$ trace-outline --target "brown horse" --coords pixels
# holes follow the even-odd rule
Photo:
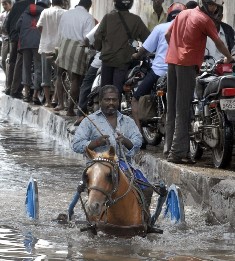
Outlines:
[[[116,157],[114,148],[111,146],[108,152],[102,153],[97,153],[88,149],[86,151],[89,158],[92,159],[92,163],[84,172],[83,179],[87,186],[88,192],[88,200],[86,204],[87,219],[89,223],[95,225],[96,229],[103,232],[117,236],[134,236],[136,235],[145,236],[147,232],[147,227],[146,212],[147,212],[142,201],[138,188],[133,185],[133,181],[134,177],[130,174],[129,178],[122,172],[118,166],[117,157]]]

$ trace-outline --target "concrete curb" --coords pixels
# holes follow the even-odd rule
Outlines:
[[[208,171],[204,168],[190,167],[183,165],[176,165],[168,162],[161,158],[161,153],[156,154],[150,152],[142,151],[136,156],[136,162],[144,172],[151,182],[162,180],[169,186],[173,183],[179,186],[182,192],[184,201],[186,205],[196,205],[206,209],[208,214],[206,218],[211,223],[219,222],[220,223],[229,223],[233,226],[235,226],[235,176],[233,171],[214,170]],[[66,147],[70,147],[71,134],[68,133],[67,129],[73,127],[74,118],[68,117],[61,115],[56,115],[53,111],[53,109],[49,109],[42,106],[36,106],[23,102],[22,100],[14,99],[4,94],[0,96],[0,105],[2,114],[8,116],[16,122],[39,128],[44,132],[61,143]]]

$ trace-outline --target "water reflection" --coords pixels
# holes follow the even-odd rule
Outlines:
[[[53,222],[59,213],[65,213],[74,194],[83,169],[83,160],[55,140],[51,140],[39,130],[25,126],[16,125],[3,118],[0,121],[0,206],[1,210],[0,229],[0,260],[80,260],[85,261],[98,260],[103,261],[107,260],[112,261],[132,261],[143,260],[148,261],[163,260],[182,261],[211,260],[215,261],[222,260],[235,260],[235,231],[225,225],[209,227],[205,224],[204,213],[193,207],[186,207],[186,226],[172,226],[161,216],[158,224],[164,231],[164,235],[149,235],[145,238],[136,237],[131,239],[118,239],[99,233],[97,237],[89,237],[87,233],[81,233],[79,227],[73,228]],[[25,197],[28,181],[31,176],[37,180],[39,192],[39,220],[35,221],[28,219],[25,214]],[[76,218],[80,220],[86,219],[79,205],[75,209]]]

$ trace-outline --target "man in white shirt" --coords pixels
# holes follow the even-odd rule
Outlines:
[[[67,112],[67,116],[76,116],[74,109],[74,102],[78,99],[81,82],[84,75],[87,69],[87,56],[85,52],[85,37],[91,30],[95,25],[95,20],[91,14],[89,14],[89,10],[92,4],[92,0],[80,0],[79,4],[75,8],[68,11],[62,16],[59,26],[59,33],[61,38],[61,42],[57,59],[57,64],[59,67],[57,80],[58,98],[58,106],[54,109],[57,111],[65,109],[64,108],[62,91],[61,76],[62,69],[71,72],[72,81],[70,93],[70,98]]]
[[[154,10],[150,16],[148,20],[149,21],[147,26],[150,31],[152,31],[156,25],[163,23],[165,23],[167,19],[167,9],[165,5],[164,4],[164,0],[152,0],[153,4],[153,10]]]
[[[220,39],[224,42],[225,46],[229,49],[232,56],[235,56],[235,43],[234,45],[230,47],[227,39],[232,38],[233,38],[233,44],[235,39],[234,35],[235,33],[232,27],[227,24],[223,23],[221,23],[219,27],[218,36],[219,34]],[[216,61],[224,58],[224,56],[223,54],[219,52],[211,38],[208,37],[207,39],[205,55],[209,55],[213,57]],[[227,32],[226,28],[225,30],[222,28],[224,27],[223,25],[227,26],[225,27],[229,29],[230,29],[228,33]],[[230,32],[231,30],[231,33],[229,33]]]
[[[88,99],[87,98],[88,96],[91,92],[92,86],[94,81],[97,76],[97,72],[100,67],[101,67],[102,63],[100,59],[100,52],[96,51],[96,53],[94,56],[90,66],[87,71],[80,88],[79,99],[78,105],[80,109],[77,110],[77,114],[78,118],[73,125],[78,126],[84,118],[85,117],[83,112],[88,113],[87,108]],[[94,40],[94,35],[99,25],[98,23],[86,36],[88,43],[89,46],[92,47],[94,43],[95,39]]]
[[[50,107],[51,106],[50,95],[50,91],[52,70],[52,66],[51,64],[52,60],[47,58],[49,56],[53,56],[55,53],[55,48],[59,46],[59,39],[58,28],[60,20],[62,16],[66,10],[62,9],[64,2],[63,0],[52,0],[52,7],[49,8],[42,11],[38,22],[37,27],[41,28],[42,33],[41,34],[39,49],[39,53],[41,54],[42,70],[42,82],[41,86],[44,88],[45,98],[46,99],[45,106]]]

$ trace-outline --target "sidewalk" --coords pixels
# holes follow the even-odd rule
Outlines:
[[[203,157],[201,161],[193,166],[177,165],[167,162],[162,155],[162,145],[155,147],[147,147],[147,150],[141,151],[136,157],[136,162],[144,172],[150,181],[155,181],[164,180],[168,187],[173,183],[179,186],[183,195],[185,205],[197,205],[207,209],[208,215],[207,219],[212,222],[229,223],[235,227],[235,164],[232,164],[230,170],[218,170],[213,168],[211,157],[209,153]],[[70,141],[72,137],[66,129],[74,129],[73,124],[76,118],[65,116],[65,112],[59,112],[55,114],[52,108],[46,108],[42,106],[37,106],[23,102],[22,100],[14,99],[2,93],[5,75],[0,71],[0,114],[7,115],[15,122],[25,124],[39,128],[50,136],[58,140],[66,147],[70,146]]]

